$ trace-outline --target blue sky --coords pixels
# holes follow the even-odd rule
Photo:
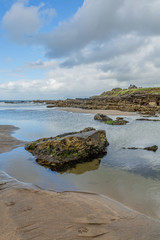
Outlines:
[[[1,51],[0,58],[0,99],[63,99],[69,97],[85,97],[97,94],[115,87],[127,88],[131,84],[144,87],[153,86],[160,86],[160,32],[159,28],[160,16],[160,0],[151,0],[118,0],[49,0],[45,1],[33,0],[1,0],[0,17],[0,47]]]

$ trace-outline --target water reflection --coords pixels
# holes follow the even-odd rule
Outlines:
[[[75,168],[68,169],[68,170],[64,172],[69,174],[70,173],[75,174],[77,175],[82,174],[89,171],[93,171],[98,169],[100,165],[101,159],[99,158],[100,159],[95,159],[90,162],[80,163],[78,163],[75,167]]]

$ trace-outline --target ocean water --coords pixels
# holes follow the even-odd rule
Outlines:
[[[55,136],[62,133],[81,130],[87,127],[94,127],[97,129],[104,129],[110,144],[107,148],[107,154],[101,160],[96,159],[89,163],[79,164],[74,168],[62,173],[54,172],[37,164],[34,157],[22,147],[18,148],[6,153],[0,154],[0,169],[21,181],[33,183],[45,189],[60,191],[85,191],[94,192],[108,196],[134,209],[153,217],[160,219],[160,122],[135,121],[137,117],[133,116],[126,117],[124,118],[130,122],[126,125],[122,126],[115,126],[107,125],[102,122],[95,121],[92,114],[74,113],[62,111],[58,109],[46,108],[45,104],[34,104],[31,102],[19,103],[8,103],[0,102],[0,124],[13,125],[20,128],[12,134],[17,138],[26,141],[31,141],[43,137]],[[159,148],[156,153],[143,150],[131,150],[123,149],[123,147],[138,147],[142,148],[158,144]],[[116,116],[110,116],[114,119]]]

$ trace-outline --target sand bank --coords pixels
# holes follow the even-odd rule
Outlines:
[[[59,193],[52,191],[47,191],[40,189],[34,185],[20,182],[3,172],[0,172],[0,240],[29,240],[33,239],[38,240],[75,240],[82,239],[87,240],[91,239],[108,240],[135,240],[160,240],[160,222],[127,208],[123,205],[117,202],[99,195],[90,193],[65,192]],[[13,138],[11,136],[7,145],[11,144],[11,148],[16,147],[17,141]],[[9,130],[4,131],[3,126],[0,130],[3,136],[9,137]],[[11,126],[10,131],[14,129]]]
[[[100,114],[120,116],[135,116],[139,115],[138,113],[134,112],[128,112],[116,110],[103,110],[89,109],[75,108],[68,107],[64,108],[57,108],[63,111],[71,112],[84,113],[88,113],[95,114],[100,113]]]
[[[18,129],[18,128],[13,126],[7,125],[0,125],[0,153],[6,152],[11,150],[19,146],[25,145],[24,144],[24,142],[20,141],[17,139],[11,136],[11,135],[14,131]]]

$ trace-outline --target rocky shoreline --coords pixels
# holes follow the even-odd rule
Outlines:
[[[119,94],[117,93],[117,89],[113,89],[112,91],[106,92],[105,92],[99,96],[98,96],[87,98],[82,99],[82,98],[75,99],[57,100],[38,100],[33,102],[35,103],[39,102],[44,103],[46,103],[48,108],[56,107],[60,107],[62,108],[66,107],[77,108],[85,109],[110,110],[116,110],[132,112],[139,112],[143,114],[155,115],[156,112],[160,113],[160,88],[151,88],[148,90],[143,89],[139,88],[135,91],[131,90],[125,91],[118,90]]]

